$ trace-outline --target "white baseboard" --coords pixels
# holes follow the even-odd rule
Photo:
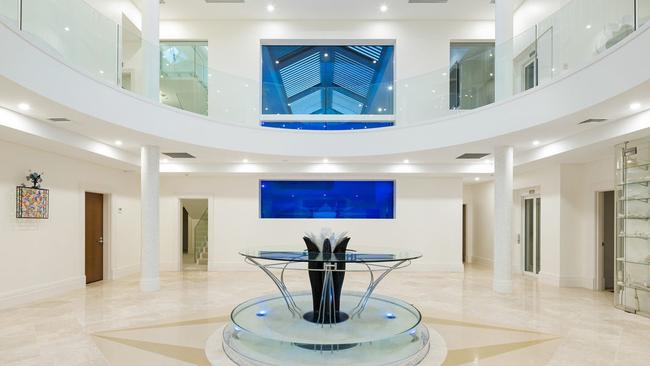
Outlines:
[[[547,284],[558,287],[560,287],[560,277],[556,274],[547,273],[542,271],[537,276],[538,281]]]
[[[566,277],[561,277],[559,282],[560,287],[579,288],[593,289],[593,279],[589,278],[565,276]]]
[[[179,270],[179,266],[178,262],[161,262],[160,265],[160,271],[169,272],[178,272]]]
[[[129,265],[131,266],[126,266],[118,268],[112,270],[112,279],[117,279],[132,275],[137,274],[140,272],[140,265]]]
[[[454,263],[437,263],[419,262],[416,260],[409,266],[404,269],[404,271],[419,272],[454,272],[459,273],[464,272],[464,266],[462,262]]]
[[[12,291],[0,294],[0,309],[3,309],[59,295],[69,291],[85,287],[85,276],[81,276],[79,277],[73,277],[62,280]]]

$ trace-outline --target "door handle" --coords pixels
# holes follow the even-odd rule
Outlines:
[[[98,242],[99,245],[103,245],[104,241],[103,237],[99,237]]]

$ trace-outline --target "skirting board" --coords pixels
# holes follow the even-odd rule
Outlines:
[[[60,295],[69,291],[85,287],[85,276],[80,277],[74,277],[41,285],[29,287],[24,289],[17,290],[0,294],[0,309],[3,309],[55,296]]]
[[[112,270],[112,279],[117,279],[133,275],[140,273],[140,265],[135,265],[127,266]],[[178,263],[174,262],[162,262],[159,267],[161,272],[178,272]]]
[[[589,278],[579,277],[560,277],[560,287],[573,288],[578,288],[593,289],[594,287],[593,283],[593,279]]]
[[[118,279],[132,275],[137,274],[140,272],[140,265],[130,265],[132,266],[128,266],[117,268],[112,270],[112,279]]]

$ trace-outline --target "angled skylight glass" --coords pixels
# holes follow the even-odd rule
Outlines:
[[[265,114],[279,114],[283,115],[300,114],[336,114],[340,115],[393,114],[393,88],[394,68],[393,61],[394,45],[316,46],[292,46],[262,45],[262,109]]]

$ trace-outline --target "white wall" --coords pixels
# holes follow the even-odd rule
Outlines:
[[[320,232],[322,227],[330,227],[336,232],[348,231],[352,237],[351,248],[358,246],[400,248],[416,250],[425,254],[422,259],[415,261],[411,269],[418,270],[451,271],[462,271],[462,182],[461,178],[447,179],[404,177],[396,178],[396,220],[317,220],[259,219],[259,177],[251,176],[188,177],[180,176],[163,176],[161,186],[161,241],[161,261],[172,267],[179,259],[179,198],[187,195],[208,197],[210,201],[209,215],[212,226],[209,235],[210,257],[209,270],[250,269],[238,254],[239,250],[246,247],[283,246],[303,247],[302,237],[304,232]],[[312,176],[304,179],[319,179]]]
[[[542,281],[564,287],[574,287],[595,288],[596,252],[596,192],[614,189],[614,164],[613,157],[584,164],[550,164],[520,172],[515,172],[513,215],[513,271],[522,272],[522,244],[517,242],[517,235],[522,234],[521,213],[521,197],[532,189],[541,196],[541,271],[538,278]],[[494,204],[493,181],[469,186],[465,191],[472,195],[474,210],[473,228],[474,260],[480,263],[492,264],[493,256],[493,210]]]
[[[260,72],[260,39],[271,39],[339,40],[348,39],[396,39],[395,57],[396,63],[396,78],[403,79],[430,72],[449,65],[449,43],[453,40],[482,40],[494,38],[494,23],[490,21],[304,21],[277,20],[279,21],[253,20],[218,21],[161,21],[160,34],[161,39],[176,39],[207,40],[209,47],[209,66],[213,69],[253,80],[259,80]]]
[[[84,242],[84,191],[111,194],[104,197],[111,210],[109,217],[105,218],[110,224],[110,230],[105,227],[106,244],[110,249],[110,265],[108,275],[118,277],[138,270],[140,249],[139,179],[138,175],[75,160],[16,144],[0,141],[0,190],[2,197],[0,203],[0,308],[85,285]],[[50,217],[46,220],[15,219],[15,187],[25,181],[25,177],[30,169],[45,172],[42,187],[50,190]]]

